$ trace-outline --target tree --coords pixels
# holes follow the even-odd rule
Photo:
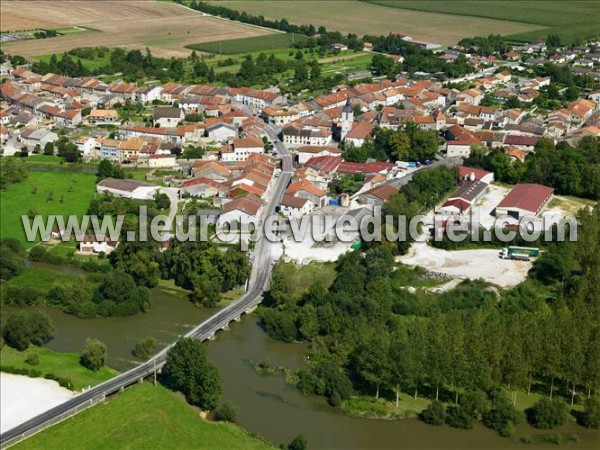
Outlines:
[[[24,311],[15,313],[9,316],[3,331],[3,338],[8,345],[20,351],[26,350],[29,344],[38,345],[43,345],[51,339],[54,333],[55,329],[49,317],[40,311],[35,310],[33,311]]]
[[[307,440],[304,436],[300,434],[287,446],[288,450],[306,450],[308,446],[308,444]]]
[[[47,142],[44,147],[43,152],[44,155],[54,155],[54,144],[51,142]]]
[[[567,404],[562,399],[555,397],[551,399],[547,397],[543,397],[531,408],[527,411],[528,419],[531,425],[538,428],[543,428],[550,429],[564,424],[568,420],[569,414],[569,409]]]
[[[372,59],[371,70],[375,75],[380,76],[384,76],[389,74],[395,69],[396,65],[393,59],[386,55],[382,54],[375,54]]]
[[[119,165],[115,164],[109,160],[104,159],[99,163],[98,167],[97,176],[99,181],[106,178],[115,178],[122,179],[126,177],[124,173]]]
[[[156,205],[159,210],[167,210],[171,207],[170,206],[171,203],[168,195],[164,193],[161,193],[157,192],[154,197],[154,201]]]
[[[153,353],[155,349],[157,344],[157,340],[152,336],[147,336],[147,337],[140,339],[135,345],[131,353],[136,357],[140,359],[146,359]]]
[[[235,423],[237,416],[238,411],[236,407],[232,403],[228,402],[224,402],[223,404],[219,405],[215,411],[215,415],[214,416],[215,420],[220,421],[226,421],[231,423]]]
[[[80,364],[89,369],[89,370],[96,371],[100,370],[105,364],[107,353],[107,348],[104,343],[97,339],[92,339],[88,338],[85,342],[85,346],[80,357]]]
[[[164,371],[170,383],[178,390],[184,394],[188,402],[205,410],[210,410],[215,408],[222,393],[222,383],[218,371],[208,360],[205,349],[202,343],[196,340],[188,338],[182,338],[168,352]]]

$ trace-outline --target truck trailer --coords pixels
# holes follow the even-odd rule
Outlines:
[[[537,257],[539,254],[539,248],[529,247],[510,246],[507,248],[502,249],[499,253],[500,258],[504,259],[508,259],[528,261],[533,257]]]

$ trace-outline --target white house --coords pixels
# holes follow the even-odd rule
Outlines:
[[[280,212],[287,218],[298,219],[305,215],[309,214],[315,209],[315,205],[310,199],[301,197],[297,197],[290,195],[284,195],[280,205]]]
[[[245,138],[233,139],[230,143],[223,145],[220,150],[221,160],[223,162],[232,162],[245,161],[251,154],[264,152],[264,145],[261,139],[251,137]]]
[[[161,127],[170,128],[176,127],[185,117],[183,110],[179,108],[171,107],[159,107],[154,109],[153,114],[153,123],[155,127],[157,126]]]
[[[238,138],[238,130],[231,125],[221,122],[218,123],[207,128],[206,131],[207,136],[214,141],[223,143],[233,138]]]

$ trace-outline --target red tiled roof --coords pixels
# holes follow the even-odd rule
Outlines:
[[[537,144],[540,138],[533,136],[508,135],[507,135],[504,140],[504,144],[509,145],[534,146]]]
[[[384,201],[391,197],[399,192],[398,188],[390,184],[382,184],[371,189],[361,194],[362,197],[367,195],[372,196]]]
[[[480,180],[486,176],[493,173],[482,169],[473,168],[465,166],[458,166],[458,172],[459,178],[464,179],[473,173],[475,180]]]
[[[345,160],[339,156],[318,156],[310,159],[305,163],[305,167],[309,167],[316,170],[326,172],[334,172],[338,167]]]
[[[538,212],[553,193],[555,189],[538,184],[521,183],[516,185],[500,203],[497,207],[508,208],[517,208],[533,212]]]
[[[342,173],[355,174],[370,174],[379,173],[385,170],[389,170],[393,168],[394,164],[386,162],[374,162],[364,163],[346,162],[342,162],[338,168],[338,172]]]
[[[223,208],[222,213],[232,212],[230,211],[238,210],[250,215],[256,215],[262,204],[260,198],[253,194],[249,194],[244,196],[237,198],[225,204]]]

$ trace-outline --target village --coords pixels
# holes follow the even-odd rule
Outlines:
[[[494,173],[461,165],[474,149],[486,152],[500,148],[516,165],[523,164],[541,139],[575,144],[584,136],[600,136],[600,91],[591,91],[556,110],[538,107],[534,100],[554,85],[549,77],[532,76],[531,68],[549,60],[566,66],[577,75],[583,66],[593,69],[600,63],[598,42],[546,55],[546,44],[523,45],[496,57],[481,58],[461,47],[441,51],[439,58],[448,62],[464,56],[478,71],[473,75],[443,83],[425,75],[343,84],[316,98],[298,100],[274,87],[267,90],[172,83],[144,85],[115,81],[109,84],[93,77],[72,78],[50,73],[42,76],[21,67],[12,68],[9,61],[3,64],[1,131],[3,156],[56,153],[55,144],[65,137],[76,146],[80,158],[85,164],[102,160],[147,170],[146,181],[106,179],[98,184],[97,191],[134,199],[150,199],[158,192],[168,192],[173,200],[172,211],[177,211],[177,203],[201,202],[205,209],[219,216],[217,224],[251,218],[258,218],[282,169],[280,155],[273,143],[280,140],[293,155],[294,171],[278,211],[283,217],[297,219],[306,216],[332,215],[337,219],[363,216],[399,192],[415,172],[442,166],[458,167],[457,191],[441,200],[431,213],[431,224],[444,224],[458,214],[467,214],[476,204],[482,211],[481,223],[490,228],[496,215],[507,215],[516,222],[527,214],[541,219],[552,214],[555,223],[563,216],[560,208],[547,209],[555,189],[525,182],[510,188],[494,182]],[[399,130],[410,126],[436,134],[432,157],[411,161],[369,159],[359,163],[344,156],[373,142],[377,130]],[[313,260],[334,261],[342,253],[359,245],[358,232],[353,243],[294,242],[284,239],[279,257],[303,263]],[[95,242],[88,237],[81,251],[93,253],[111,251],[117,243]],[[398,64],[404,60],[401,55],[387,55]],[[134,113],[123,118],[122,107]],[[520,63],[521,55],[531,55],[524,63]],[[371,44],[365,41],[364,50],[369,52]]]

